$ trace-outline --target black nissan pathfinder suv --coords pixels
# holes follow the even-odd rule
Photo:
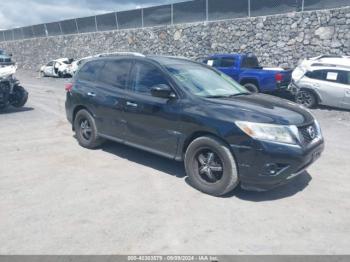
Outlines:
[[[319,125],[312,115],[300,106],[288,101],[262,94],[253,94],[224,74],[208,66],[181,58],[156,56],[127,55],[116,57],[106,57],[90,60],[84,63],[73,78],[72,82],[66,85],[66,106],[67,118],[71,122],[80,146],[94,149],[106,140],[112,140],[180,161],[184,161],[186,172],[190,179],[192,185],[203,192],[218,196],[228,193],[240,184],[244,189],[262,191],[284,184],[301,173],[319,157],[324,147],[324,143]]]

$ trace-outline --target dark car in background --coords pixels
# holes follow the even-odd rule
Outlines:
[[[312,115],[300,106],[288,101],[262,94],[250,93],[242,86],[224,74],[211,67],[185,59],[169,57],[129,55],[121,57],[105,57],[87,61],[79,69],[70,83],[66,85],[66,113],[80,145],[87,148],[96,148],[106,140],[111,140],[164,156],[179,161],[184,161],[186,173],[189,177],[191,185],[203,192],[217,196],[223,195],[233,190],[240,183],[244,189],[262,191],[284,184],[301,173],[318,158],[323,150],[324,144],[319,125]]]
[[[12,54],[7,54],[4,50],[0,49],[0,67],[7,66],[14,64],[12,61]]]
[[[292,70],[275,67],[264,67],[260,66],[258,59],[254,54],[249,53],[245,54],[215,54],[204,59],[204,63],[214,67],[226,74],[242,85],[246,87],[249,91],[253,92],[272,93],[280,91],[286,91],[291,81]]]

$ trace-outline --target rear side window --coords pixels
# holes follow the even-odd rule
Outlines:
[[[320,80],[337,83],[349,85],[350,83],[350,72],[338,70],[314,70],[316,71],[308,72],[307,71],[306,76],[310,78]]]
[[[134,92],[150,95],[152,87],[162,84],[166,84],[169,85],[168,82],[164,76],[164,74],[155,66],[151,64],[147,63],[137,62],[134,67],[133,69],[132,78],[132,82],[131,87]]]
[[[220,67],[226,68],[233,67],[235,63],[235,59],[233,58],[222,58],[220,62]]]
[[[104,62],[102,61],[92,61],[85,63],[79,71],[77,75],[77,79],[80,80],[86,81],[90,81],[92,82],[97,81],[98,77],[99,77],[99,73],[104,65]]]
[[[337,71],[337,75],[338,74],[336,82],[341,84],[350,85],[350,72],[344,71]]]
[[[106,61],[102,71],[101,71],[99,80],[104,83],[123,89],[127,88],[126,87],[131,67],[131,62],[128,60],[120,60],[116,61]]]
[[[256,56],[248,55],[246,56],[244,56],[241,63],[241,67],[244,68],[260,68],[259,63],[259,62]]]

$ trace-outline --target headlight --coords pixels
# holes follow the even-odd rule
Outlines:
[[[296,126],[290,125],[292,126],[283,125],[267,124],[250,122],[242,121],[235,121],[236,125],[245,133],[255,139],[262,140],[277,142],[281,143],[296,144],[297,142],[296,138],[298,135],[298,130]]]

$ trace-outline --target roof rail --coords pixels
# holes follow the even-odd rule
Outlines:
[[[101,57],[106,56],[135,56],[144,57],[146,56],[141,53],[135,52],[112,52],[108,53],[104,53],[97,55]]]
[[[324,63],[314,63],[310,66],[313,67],[328,67],[343,68],[350,69],[350,66],[344,65]]]
[[[317,60],[325,58],[343,58],[343,56],[335,55],[320,55],[320,56],[309,58],[311,60]]]

